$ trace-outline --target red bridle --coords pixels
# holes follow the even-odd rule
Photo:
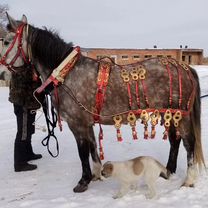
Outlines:
[[[14,38],[11,44],[2,58],[1,57],[0,64],[4,65],[11,71],[15,71],[14,69],[15,67],[13,66],[19,56],[22,56],[23,59],[26,64],[30,64],[30,62],[29,58],[27,58],[24,51],[22,47],[22,40],[24,27],[26,26],[25,22],[18,27]],[[10,62],[11,63],[7,63],[6,60],[7,59],[9,54],[13,48],[16,42],[17,40],[18,45],[18,49],[15,55]]]

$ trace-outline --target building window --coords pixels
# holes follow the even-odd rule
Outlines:
[[[172,56],[171,55],[167,55],[167,58],[171,58]]]
[[[182,61],[186,62],[185,61],[185,56],[183,54],[182,59]]]
[[[193,63],[192,62],[192,57],[193,56],[189,55],[189,64]]]
[[[124,60],[128,60],[128,55],[123,55],[120,57]]]
[[[145,55],[144,58],[151,58],[153,56],[151,55]]]
[[[133,55],[133,59],[136,60],[137,60],[141,57],[138,55]]]
[[[157,55],[158,58],[162,58],[164,56],[162,55]]]

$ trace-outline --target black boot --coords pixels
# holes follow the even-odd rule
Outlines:
[[[37,165],[26,163],[28,162],[24,162],[20,163],[15,163],[14,168],[15,172],[27,171],[31,171],[37,169]]]
[[[16,140],[15,142],[14,149],[14,168],[15,172],[25,171],[29,171],[37,169],[37,165],[35,165],[27,163],[28,154],[27,149],[27,142],[25,141],[20,141]]]
[[[27,161],[41,159],[42,157],[42,155],[40,154],[36,154],[34,153],[32,148],[31,139],[28,141],[27,142],[27,148],[26,146],[27,150]]]
[[[42,157],[42,155],[40,154],[36,154],[32,153],[34,154],[30,154],[28,157],[27,161],[41,159]]]

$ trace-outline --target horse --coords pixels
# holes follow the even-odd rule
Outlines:
[[[132,128],[132,135],[135,140],[137,136],[135,125],[136,121],[141,119],[145,130],[144,137],[148,139],[148,133],[147,126],[151,116],[152,131],[151,137],[154,137],[154,128],[160,119],[161,125],[165,125],[164,139],[169,138],[170,144],[170,151],[167,164],[167,168],[170,174],[176,171],[179,147],[181,139],[187,152],[187,174],[183,186],[192,187],[195,182],[199,167],[205,165],[201,141],[201,126],[200,119],[201,111],[199,79],[195,70],[184,63],[180,63],[171,58],[163,58],[153,57],[139,62],[126,65],[117,65],[111,60],[97,60],[87,57],[79,52],[77,57],[61,85],[58,85],[57,89],[59,100],[58,110],[62,119],[66,121],[76,140],[79,155],[82,167],[82,176],[73,190],[75,192],[84,192],[91,181],[99,179],[102,165],[97,149],[97,144],[93,130],[93,126],[96,121],[100,125],[115,125],[117,132],[118,141],[122,139],[120,129],[121,124],[130,124]],[[1,63],[17,73],[19,67],[25,64],[32,63],[44,82],[47,81],[55,69],[73,52],[75,48],[72,43],[66,43],[58,34],[48,30],[45,28],[41,29],[28,24],[26,16],[24,14],[21,20],[16,20],[7,14],[9,23],[7,27],[9,32],[3,42],[3,49],[1,53]],[[91,154],[93,165],[93,170],[91,171],[89,159]],[[53,101],[55,103],[55,93],[52,91]],[[99,136],[102,138],[102,128]]]

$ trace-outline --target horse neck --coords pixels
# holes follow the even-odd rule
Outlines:
[[[45,30],[38,29],[31,26],[30,28],[30,32],[28,40],[28,44],[30,45],[31,51],[31,58],[33,63],[36,67],[42,78],[45,79],[49,76],[52,72],[73,49],[73,48],[71,43],[67,44],[57,35],[52,33],[52,32]]]
[[[47,78],[48,78],[51,73],[52,73],[51,70],[50,70],[43,65],[38,62],[39,61],[34,61],[33,64],[35,65],[35,69],[37,70],[40,75],[40,76],[44,82]]]

